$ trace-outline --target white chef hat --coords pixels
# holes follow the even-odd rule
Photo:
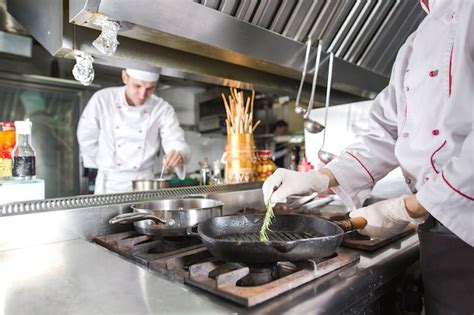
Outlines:
[[[158,81],[159,77],[159,74],[155,72],[151,72],[127,68],[126,71],[127,74],[131,77],[138,80],[145,81],[155,82]]]

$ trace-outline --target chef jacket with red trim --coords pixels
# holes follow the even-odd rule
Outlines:
[[[185,141],[184,133],[180,126],[174,109],[168,102],[155,95],[150,96],[142,106],[128,106],[125,96],[125,87],[113,87],[98,91],[91,98],[83,112],[80,119],[77,134],[83,165],[90,168],[98,168],[99,172],[96,181],[96,193],[110,193],[132,191],[132,180],[139,179],[150,179],[154,177],[153,167],[161,144],[166,153],[173,149],[179,152],[185,161],[189,160],[190,152],[189,147]],[[185,169],[181,168],[175,168],[179,176],[183,177]]]
[[[415,32],[411,34],[399,51],[393,67],[389,84],[374,100],[369,116],[369,132],[358,139],[356,143],[348,147],[343,154],[327,166],[333,173],[340,185],[335,191],[348,201],[349,207],[360,207],[368,196],[375,183],[396,167],[400,165],[407,183],[421,205],[434,217],[464,241],[474,246],[474,59],[474,5],[472,1],[423,1],[422,6],[428,14]]]

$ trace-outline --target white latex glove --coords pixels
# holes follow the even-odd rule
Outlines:
[[[406,209],[404,199],[410,196],[402,196],[400,197],[386,200],[375,203],[366,207],[355,210],[349,213],[351,218],[358,217],[364,217],[368,222],[366,227],[358,232],[362,234],[375,238],[387,238],[393,236],[402,232],[410,222],[417,225],[423,223],[428,215],[418,218],[414,218],[410,217]]]
[[[316,171],[304,172],[300,172],[279,168],[265,181],[262,188],[264,197],[264,202],[267,203],[271,195],[271,204],[274,205],[277,203],[285,203],[288,196],[296,194],[309,194],[315,192],[322,192],[328,190],[329,181],[329,177]],[[273,194],[274,187],[279,187]]]

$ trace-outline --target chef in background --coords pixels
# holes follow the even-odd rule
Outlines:
[[[474,314],[474,87],[474,2],[465,0],[461,1],[421,0],[421,5],[428,15],[400,49],[393,67],[389,84],[374,100],[369,116],[370,131],[346,149],[344,153],[321,170],[302,173],[279,169],[263,184],[264,201],[271,197],[271,203],[284,202],[289,195],[325,191],[331,187],[351,209],[360,208],[376,182],[399,165],[413,194],[379,202],[351,212],[350,217],[366,217],[368,224],[361,233],[377,238],[386,238],[399,233],[410,223],[417,224],[420,243],[420,264],[424,287],[425,314]],[[274,186],[279,188],[271,195]]]
[[[161,145],[166,153],[163,162],[164,168],[174,168],[179,178],[185,178],[185,162],[190,158],[190,150],[186,142],[173,107],[167,102],[154,94],[160,74],[132,69],[122,70],[122,80],[126,86],[107,88],[94,93],[80,117],[77,134],[83,165],[88,168],[98,168],[98,172],[95,185],[95,194],[128,192],[132,190],[132,180],[154,178],[155,171],[153,167]]]

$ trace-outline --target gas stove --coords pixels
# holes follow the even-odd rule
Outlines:
[[[223,262],[213,257],[211,253],[201,244],[199,239],[191,237],[169,238],[159,238],[140,234],[135,231],[131,231],[95,237],[95,242],[123,256],[156,272],[169,280],[182,282],[202,289],[211,293],[249,307],[261,303],[295,288],[342,267],[357,262],[360,254],[340,248],[333,256],[322,259],[305,261],[296,263],[282,262],[272,265],[249,266],[238,263]]]
[[[259,304],[282,294],[287,293],[295,288],[343,267],[355,264],[359,259],[360,255],[355,251],[340,247],[333,256],[320,259],[314,259],[296,263],[282,262],[272,265],[249,266],[245,264],[219,261],[201,243],[200,239],[191,236],[173,237],[160,237],[144,235],[134,231],[119,233],[99,236],[94,239],[97,243],[147,268],[172,281],[176,281],[188,284],[239,304],[249,307]],[[373,251],[408,234],[413,233],[412,227],[389,239],[371,239],[355,232],[347,234],[342,243],[344,247]],[[313,213],[304,213],[317,216],[333,221],[342,220],[348,217],[345,213],[328,213],[317,211]],[[246,208],[238,212],[241,214],[255,213],[263,210]]]

